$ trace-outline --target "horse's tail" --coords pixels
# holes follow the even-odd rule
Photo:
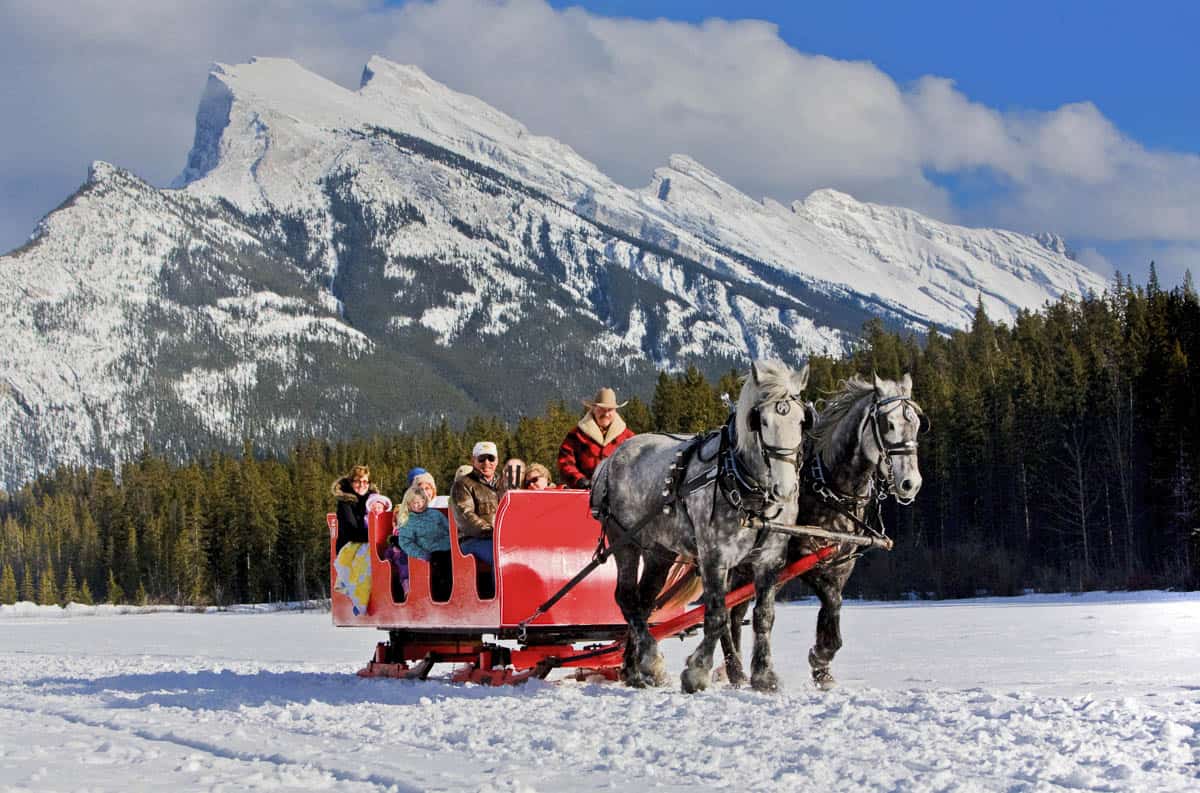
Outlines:
[[[694,564],[678,558],[673,564],[663,588],[655,604],[655,609],[668,609],[683,608],[699,596],[703,588],[703,583]]]

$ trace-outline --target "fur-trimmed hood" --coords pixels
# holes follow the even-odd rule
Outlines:
[[[356,502],[360,497],[353,490],[348,477],[341,477],[333,481],[331,488],[331,494],[337,501]],[[377,488],[372,483],[364,497],[378,492]]]
[[[615,414],[606,432],[602,432],[595,420],[590,409],[580,420],[577,425],[581,432],[600,446],[604,447],[611,443],[626,430],[626,423],[619,414]]]

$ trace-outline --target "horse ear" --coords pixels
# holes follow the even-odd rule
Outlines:
[[[804,431],[810,431],[816,425],[818,418],[815,406],[811,401],[804,403],[804,418],[802,425]]]
[[[760,377],[758,368],[757,361],[752,361],[751,366],[751,380],[755,387],[759,386],[760,381]]]
[[[793,374],[793,383],[795,387],[794,393],[798,394],[804,390],[807,386],[809,378],[809,365],[806,363],[803,368]]]
[[[911,397],[912,393],[912,379],[910,373],[905,372],[900,382],[901,388],[901,393],[907,396]]]
[[[883,381],[879,377],[873,369],[872,373],[874,389],[876,393],[882,393],[883,389]]]
[[[918,410],[918,434],[922,434],[927,433],[930,429],[930,421],[926,414],[922,411]]]

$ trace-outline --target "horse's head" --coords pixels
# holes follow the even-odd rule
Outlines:
[[[761,468],[766,475],[763,481],[771,500],[780,501],[791,499],[798,491],[804,429],[812,426],[813,416],[812,408],[800,399],[808,380],[808,365],[797,372],[778,361],[761,361],[752,363],[751,371],[740,392],[736,413],[737,451],[742,462],[753,469]]]
[[[928,429],[928,420],[912,397],[912,378],[907,372],[899,381],[884,380],[874,375],[874,397],[863,423],[864,450],[869,454],[874,454],[877,474],[888,490],[900,503],[909,504],[915,498],[922,484],[917,455],[917,436]]]

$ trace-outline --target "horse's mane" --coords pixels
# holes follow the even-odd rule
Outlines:
[[[753,376],[744,377],[736,408],[737,451],[745,460],[751,455],[757,454],[756,439],[749,429],[748,420],[751,413],[757,406],[764,402],[785,400],[793,395],[791,391],[793,371],[785,364],[779,361],[765,360],[756,363],[758,375],[756,388]]]
[[[875,388],[873,384],[858,376],[854,375],[839,382],[839,387],[828,399],[822,400],[822,405],[816,425],[809,432],[807,438],[811,440],[814,449],[828,462],[835,457],[847,434],[853,433],[857,443],[857,421],[846,421],[847,417],[858,415],[858,410],[867,401],[873,399]]]

